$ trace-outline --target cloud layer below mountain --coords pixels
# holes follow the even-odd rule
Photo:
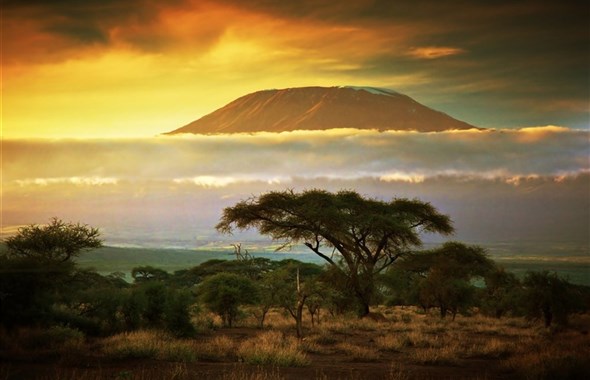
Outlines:
[[[395,196],[416,197],[432,202],[455,219],[459,236],[473,240],[544,236],[548,235],[584,241],[590,226],[590,192],[589,132],[550,126],[514,130],[477,130],[428,133],[343,129],[324,132],[303,131],[246,135],[184,136],[118,140],[8,140],[3,142],[3,217],[5,226],[27,223],[44,223],[51,215],[98,224],[107,228],[113,239],[131,226],[144,231],[160,231],[155,235],[169,233],[189,242],[197,235],[212,236],[213,227],[223,208],[239,200],[265,191],[317,187],[333,190],[352,188],[366,195],[389,199]]]

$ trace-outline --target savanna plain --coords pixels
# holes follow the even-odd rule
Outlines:
[[[181,339],[163,330],[145,329],[117,334],[107,337],[88,337],[75,328],[55,327],[48,330],[28,329],[2,333],[2,359],[0,373],[2,379],[250,379],[529,379],[583,379],[589,372],[590,340],[588,333],[590,318],[587,314],[574,316],[566,328],[546,329],[541,324],[513,317],[497,319],[480,315],[459,316],[454,320],[442,320],[437,316],[412,307],[381,307],[377,308],[382,317],[358,319],[354,316],[323,316],[312,326],[309,318],[304,322],[305,334],[303,339],[296,339],[291,318],[278,308],[270,311],[263,329],[253,317],[245,317],[233,328],[223,328],[219,317],[209,313],[201,314],[192,321],[199,330],[195,337]]]

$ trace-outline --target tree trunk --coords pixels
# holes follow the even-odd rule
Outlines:
[[[259,328],[262,329],[264,328],[264,324],[265,318],[270,308],[264,307],[261,312],[261,315],[259,319]]]
[[[368,302],[364,300],[358,300],[362,303],[359,305],[358,316],[360,318],[367,316],[370,312],[370,307],[369,302]]]
[[[544,322],[546,328],[550,327],[552,322],[553,317],[552,313],[550,309],[545,309],[543,310]]]
[[[295,318],[296,322],[296,328],[297,338],[301,339],[303,336],[302,320],[303,314],[303,309],[305,302],[305,298],[307,297],[300,297],[298,300]]]
[[[307,297],[302,291],[300,281],[299,268],[297,268],[296,286],[297,294],[297,305],[296,312],[294,316],[296,321],[296,330],[297,338],[301,339],[303,336],[302,321],[303,313],[303,309],[305,305],[305,301]]]
[[[441,319],[444,319],[445,318],[447,313],[447,309],[445,305],[440,305],[440,315]]]

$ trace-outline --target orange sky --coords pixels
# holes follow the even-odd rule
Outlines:
[[[473,5],[459,9],[459,3],[442,6],[436,2],[418,1],[414,9],[400,2],[356,1],[304,1],[294,4],[277,1],[219,1],[89,0],[21,1],[6,0],[2,15],[2,132],[4,138],[59,137],[128,137],[151,136],[177,128],[247,93],[262,89],[302,86],[366,85],[392,88],[477,126],[508,127],[551,124],[582,128],[588,117],[587,87],[581,79],[588,74],[587,45],[587,19],[576,16],[575,7],[532,2],[528,4]],[[577,34],[586,27],[586,34]]]

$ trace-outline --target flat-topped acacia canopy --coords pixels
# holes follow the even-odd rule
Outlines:
[[[323,190],[313,189],[297,193],[291,190],[279,192],[271,192],[239,202],[235,206],[224,209],[222,217],[216,228],[222,233],[231,233],[234,228],[240,229],[255,228],[262,234],[283,242],[285,246],[301,242],[333,266],[339,268],[349,281],[361,306],[360,315],[369,313],[369,306],[374,287],[374,276],[389,266],[397,259],[421,244],[420,233],[425,232],[448,234],[453,232],[452,222],[449,217],[440,213],[429,203],[414,199],[396,198],[388,202],[364,197],[353,191],[345,190],[334,193]],[[322,250],[329,247],[342,258],[344,267],[338,265],[333,255]]]

